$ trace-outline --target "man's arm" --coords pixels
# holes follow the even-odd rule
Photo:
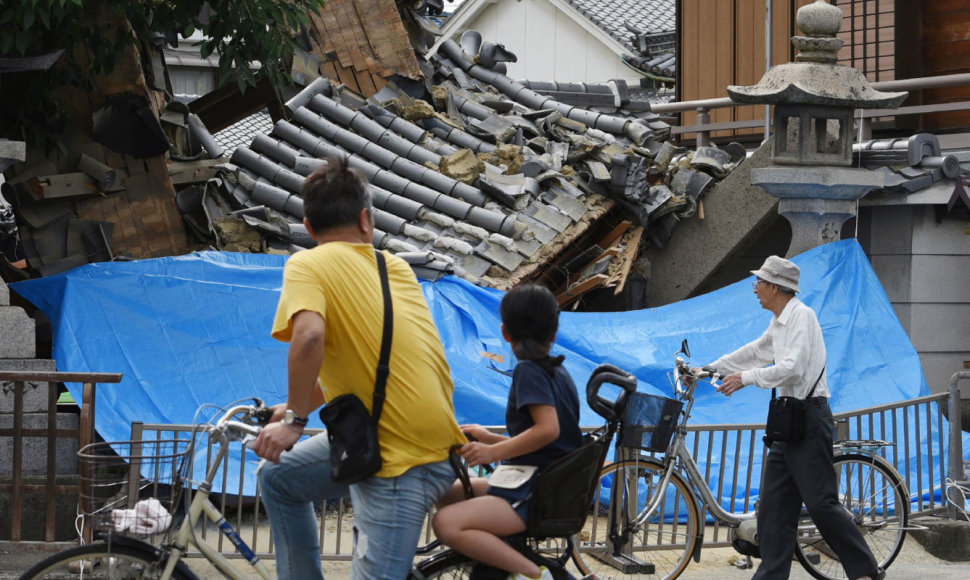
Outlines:
[[[325,322],[320,313],[304,310],[294,314],[292,322],[293,331],[288,354],[288,391],[287,406],[300,416],[305,417],[323,403],[322,394],[317,386],[317,382],[324,355]]]
[[[755,368],[763,367],[771,362],[772,350],[772,342],[766,331],[759,338],[720,358],[709,365],[722,373],[729,373],[717,388],[717,392],[729,396],[741,389],[748,384],[742,379],[742,372],[750,371]]]
[[[718,359],[706,366],[712,366],[722,373],[732,373],[762,367],[772,362],[772,349],[771,340],[766,331],[757,339]]]
[[[304,417],[323,403],[322,394],[317,386],[317,380],[324,354],[325,324],[323,317],[318,313],[304,310],[295,314],[292,319],[292,334],[288,355],[288,394],[286,407],[299,416]],[[258,456],[277,463],[281,453],[298,441],[302,434],[303,427],[287,425],[281,422],[275,422],[263,428],[252,447]]]

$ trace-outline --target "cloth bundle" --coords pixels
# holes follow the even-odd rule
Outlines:
[[[120,532],[126,531],[137,534],[153,534],[163,532],[171,525],[172,517],[165,507],[155,497],[137,501],[133,509],[118,509],[112,510],[112,515],[115,531]]]

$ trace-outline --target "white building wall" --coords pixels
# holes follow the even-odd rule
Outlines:
[[[507,63],[509,78],[519,80],[570,82],[603,82],[618,78],[634,80],[639,77],[623,64],[618,55],[592,34],[587,31],[572,18],[545,0],[505,0],[486,6],[465,28],[480,31],[484,40],[503,45],[517,56],[517,63]]]

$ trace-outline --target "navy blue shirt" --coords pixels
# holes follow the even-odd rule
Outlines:
[[[570,375],[561,365],[556,367],[553,377],[538,364],[532,361],[520,361],[515,367],[506,410],[506,424],[509,435],[513,437],[532,427],[534,423],[528,409],[529,404],[549,405],[555,407],[558,418],[560,434],[556,440],[542,448],[531,453],[509,459],[507,463],[535,465],[542,468],[579,447],[583,441],[579,423],[579,401],[576,387]]]

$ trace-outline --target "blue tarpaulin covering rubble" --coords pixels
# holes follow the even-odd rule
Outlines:
[[[62,371],[124,373],[121,384],[98,386],[96,426],[104,440],[129,440],[131,423],[190,424],[198,407],[205,403],[224,404],[256,394],[272,404],[286,399],[286,345],[269,337],[286,257],[273,255],[202,252],[179,257],[91,264],[58,275],[12,284],[11,288],[40,308],[52,321],[56,367]],[[828,352],[827,373],[834,412],[853,410],[929,394],[917,355],[857,241],[847,240],[819,247],[794,258],[802,270],[800,298],[818,312]],[[670,396],[669,369],[682,340],[688,337],[694,362],[701,365],[757,337],[767,326],[771,313],[761,309],[750,288],[753,277],[705,295],[663,307],[629,312],[605,313],[562,312],[555,351],[566,355],[566,365],[581,388],[598,363],[612,363],[637,375],[641,392]],[[455,384],[455,406],[459,422],[501,425],[514,357],[499,333],[498,305],[503,294],[453,277],[421,283],[445,347]],[[749,387],[729,398],[699,387],[691,422],[695,424],[763,423],[770,392]],[[740,455],[726,454],[728,463],[754,461],[755,474],[760,472],[761,447],[749,458],[745,444]],[[603,421],[584,404],[581,424],[599,426]],[[80,400],[80,384],[67,387]],[[929,454],[945,453],[939,441]],[[240,473],[239,465],[230,465],[230,473]],[[250,476],[245,489],[255,489]],[[322,426],[314,416],[311,426]]]

